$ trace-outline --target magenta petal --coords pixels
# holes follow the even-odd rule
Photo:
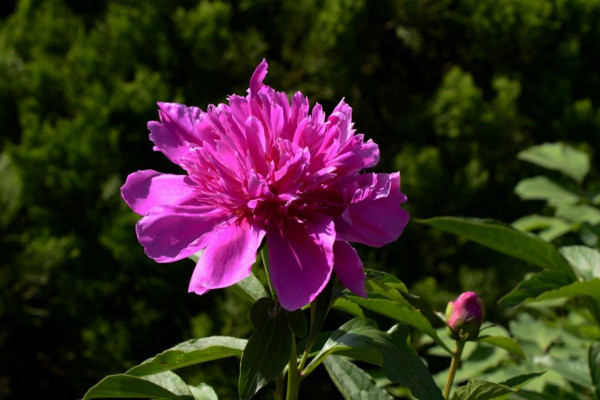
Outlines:
[[[199,141],[195,126],[202,111],[196,107],[188,107],[182,104],[172,103],[158,103],[160,108],[159,113],[161,121],[150,121],[147,126],[150,131],[150,139],[155,143],[155,150],[159,150],[169,158],[173,163],[180,164],[183,157],[189,154],[190,150],[190,146],[199,145]]]
[[[263,85],[263,81],[267,75],[268,69],[268,64],[264,58],[261,63],[258,65],[253,74],[250,81],[250,94],[254,94],[258,93]]]
[[[350,290],[356,294],[366,298],[367,295],[365,289],[365,276],[363,264],[354,248],[347,241],[336,241],[334,245],[334,271],[341,282]]]
[[[270,269],[270,278],[283,308],[290,311],[296,310],[311,302],[322,290],[329,280],[333,265],[333,247],[335,239],[334,224],[329,217],[321,215],[313,215],[308,222],[302,224],[291,222],[282,227],[273,229],[267,233],[267,241],[269,249]]]
[[[265,234],[263,230],[254,228],[244,220],[230,224],[208,235],[206,239],[207,245],[196,266],[189,285],[189,291],[201,294],[211,289],[227,287],[239,282],[250,274],[251,268],[256,259],[257,250]]]
[[[176,261],[190,256],[205,247],[204,236],[225,220],[226,216],[210,207],[193,207],[178,206],[174,207],[154,207],[149,214],[138,221],[136,231],[139,241],[144,247],[146,254],[157,262],[164,263]]]
[[[391,174],[376,174],[377,182],[372,191],[365,187],[362,193],[369,193],[365,198],[359,198],[344,211],[341,218],[336,219],[336,227],[339,236],[347,241],[362,243],[374,247],[380,247],[396,240],[401,234],[409,219],[409,213],[400,206],[406,201],[406,197],[400,190],[400,174],[396,172]],[[389,184],[389,193],[385,194],[384,188]]]
[[[130,174],[121,189],[121,193],[123,198],[133,211],[140,215],[146,215],[153,207],[167,205],[178,205],[192,198],[195,192],[195,186],[188,176],[182,175],[163,174],[152,170],[143,170]]]

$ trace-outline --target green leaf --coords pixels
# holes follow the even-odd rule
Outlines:
[[[389,299],[402,300],[404,295],[409,295],[408,289],[404,283],[393,275],[381,271],[368,269],[364,271],[366,272],[365,288],[368,294],[378,294]]]
[[[596,299],[600,298],[600,279],[594,277],[592,280],[586,281],[579,281],[563,287],[545,292],[537,297],[535,300],[546,300],[566,297],[568,298],[582,296],[589,296]]]
[[[597,208],[586,204],[572,205],[565,204],[559,206],[556,211],[556,216],[564,218],[564,219],[578,223],[588,223],[592,225],[600,224],[600,210]]]
[[[310,307],[310,318],[311,324],[306,341],[309,347],[315,342],[321,331],[325,319],[330,309],[333,296],[333,285],[331,281],[317,297]]]
[[[216,393],[213,388],[208,385],[204,383],[199,384],[201,385],[195,386],[189,386],[190,391],[192,394],[195,400],[218,400],[218,397]]]
[[[548,169],[559,171],[572,178],[578,182],[582,182],[585,176],[588,172],[590,168],[590,160],[588,154],[561,143],[546,143],[531,147],[522,151],[518,154],[518,158]]]
[[[196,253],[193,254],[188,257],[190,259],[196,263],[197,263],[204,252],[206,250],[201,250]]]
[[[544,371],[529,373],[511,377],[500,383],[502,385],[507,386],[514,389],[519,389],[532,380],[541,376],[546,373],[545,369]]]
[[[247,400],[252,398],[262,387],[282,373],[289,360],[293,338],[292,333],[286,323],[279,317],[269,319],[259,326],[250,337],[242,355],[240,367],[240,373],[238,385],[239,392],[241,400]]]
[[[172,348],[165,351],[135,367],[126,372],[127,375],[140,376],[154,374],[160,372],[184,367],[222,358],[241,355],[247,341],[244,339],[222,336],[212,336],[212,337],[197,339],[184,342]]]
[[[277,301],[274,299],[269,297],[265,297],[257,300],[252,306],[249,314],[251,323],[255,329],[269,319],[274,317],[275,310],[278,306]]]
[[[559,272],[549,271],[545,271],[528,277],[520,283],[519,283],[517,287],[499,300],[498,304],[504,307],[514,307],[521,304],[528,299],[535,298],[547,291],[557,289],[566,285],[573,281],[563,274]]]
[[[549,242],[573,230],[574,226],[573,224],[568,222],[561,218],[544,216],[535,214],[522,217],[512,223],[511,226],[518,230],[526,232],[534,232],[542,239]]]
[[[587,362],[576,360],[567,360],[554,358],[549,355],[544,355],[546,356],[536,358],[535,363],[538,367],[551,369],[559,373],[562,377],[579,385],[591,389],[592,383],[590,373]]]
[[[397,325],[389,332],[381,332],[371,320],[356,318],[345,324],[333,333],[320,351],[302,373],[305,375],[309,373],[320,364],[330,355],[334,353],[351,356],[356,359],[382,366],[382,371],[388,379],[408,388],[415,397],[422,400],[442,400],[443,398],[439,389],[424,364],[408,343],[408,328],[403,329]]]
[[[513,339],[508,337],[498,336],[483,336],[478,339],[478,341],[484,342],[503,349],[520,358],[523,360],[527,360],[525,354],[518,343]]]
[[[436,330],[425,316],[422,315],[420,311],[416,309],[401,296],[401,300],[392,300],[376,298],[364,298],[352,295],[348,295],[346,298],[364,308],[375,312],[418,329],[430,336],[440,346],[445,349],[448,353],[452,353],[452,351],[437,334]]]
[[[269,296],[264,286],[260,280],[252,272],[250,275],[230,288],[241,297],[248,301],[252,303],[258,300]]]
[[[170,399],[193,400],[193,396],[185,382],[179,376],[169,371],[142,377],[137,377],[124,374],[112,375],[106,377],[93,387],[84,395],[83,400],[102,398],[151,398]]]
[[[297,310],[292,312],[284,311],[287,319],[288,325],[296,337],[301,338],[305,337],[308,332],[308,326],[306,318],[302,310]]]
[[[378,386],[372,377],[363,370],[345,358],[337,356],[330,356],[324,362],[327,371],[333,382],[343,396],[347,400],[392,400],[393,398],[388,394],[386,390]]]
[[[589,365],[591,381],[594,388],[597,400],[600,396],[600,342],[595,342],[590,345],[588,352],[588,365]]]
[[[348,313],[356,317],[365,318],[364,313],[362,309],[356,304],[343,297],[341,297],[336,299],[332,307],[335,309]]]
[[[511,400],[564,400],[563,396],[560,397],[546,393],[543,393],[525,390],[521,390],[511,396]]]
[[[503,253],[549,270],[561,272],[570,277],[574,278],[574,274],[567,262],[553,245],[535,236],[524,233],[504,224],[487,220],[452,217],[440,217],[419,221],[426,224],[458,235]]]
[[[470,381],[464,386],[457,389],[452,397],[452,400],[488,400],[504,398],[514,392],[514,389],[500,384],[475,379]]]
[[[515,192],[522,200],[546,200],[550,205],[565,204],[572,204],[577,203],[580,199],[580,197],[574,193],[565,189],[544,176],[539,176],[526,179],[520,181],[515,188]]]

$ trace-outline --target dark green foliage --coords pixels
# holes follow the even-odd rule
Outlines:
[[[518,181],[539,173],[539,168],[515,160],[517,152],[536,143],[564,141],[589,152],[600,147],[600,46],[600,0],[441,0],[425,2],[416,0],[198,1],[187,0],[127,1],[22,0],[0,4],[0,398],[79,397],[101,376],[121,371],[194,333],[236,335],[250,332],[249,310],[231,306],[228,292],[197,296],[185,294],[193,263],[157,265],[146,258],[134,235],[135,216],[120,200],[119,189],[128,173],[142,168],[176,172],[161,154],[152,152],[145,123],[157,117],[155,101],[174,101],[201,106],[224,101],[228,93],[244,94],[252,71],[264,56],[270,62],[269,84],[291,93],[299,89],[330,111],[343,96],[353,108],[356,128],[379,143],[383,155],[379,170],[401,169],[408,208],[417,219],[450,214],[510,221],[539,209],[539,203],[523,205],[512,191]],[[359,248],[367,266],[394,272],[437,308],[444,309],[446,291],[479,290],[490,305],[522,279],[525,265],[508,258],[491,257],[489,250],[474,245],[457,248],[457,238],[411,223],[398,243],[377,251]],[[599,191],[598,170],[593,166],[585,182],[590,191]],[[502,320],[496,308],[490,308],[490,320]]]

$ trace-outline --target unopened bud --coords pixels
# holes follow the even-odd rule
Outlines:
[[[446,320],[448,327],[448,332],[450,337],[455,340],[474,340],[478,337],[480,328],[485,316],[485,311],[483,301],[479,298],[475,292],[469,292],[462,293],[454,302],[449,301],[446,311]]]

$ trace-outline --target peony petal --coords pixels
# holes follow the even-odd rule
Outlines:
[[[255,94],[259,92],[263,85],[263,81],[267,75],[268,69],[268,64],[264,58],[261,63],[258,65],[253,74],[250,81],[250,93]]]
[[[205,241],[207,245],[206,249],[198,261],[189,285],[189,292],[201,294],[211,289],[227,287],[239,282],[250,274],[251,268],[256,259],[257,250],[265,234],[263,230],[257,229],[250,225],[244,219],[230,224],[208,235]]]
[[[188,107],[182,104],[172,103],[158,103],[161,122],[155,121],[150,121],[147,126],[150,131],[150,138],[155,144],[155,150],[160,151],[168,157],[173,162],[177,164],[181,164],[181,159],[190,152],[190,145],[195,146],[201,145],[195,127],[202,110],[196,107]]]
[[[143,245],[146,253],[149,257],[160,263],[173,262],[188,257],[207,246],[203,239],[205,235],[213,230],[218,225],[225,221],[228,215],[224,215],[223,211],[210,207],[173,206],[168,207],[153,207],[149,214],[138,221],[136,231],[139,242]]]
[[[396,172],[391,174],[377,174],[376,184],[371,188],[363,188],[363,192],[369,196],[360,197],[345,210],[341,217],[336,219],[336,227],[338,235],[346,241],[362,243],[374,247],[380,247],[396,240],[401,234],[409,219],[409,215],[407,211],[401,208],[401,204],[405,202],[407,198],[400,190],[400,174]],[[384,189],[389,184],[389,194],[382,195]]]
[[[267,235],[270,264],[270,278],[283,308],[290,311],[296,310],[311,302],[320,293],[327,283],[330,277],[333,265],[333,246],[335,239],[335,229],[331,218],[323,215],[312,215],[306,223],[289,222],[283,226],[270,230]]]
[[[350,290],[356,294],[366,298],[367,295],[365,289],[365,276],[363,264],[354,248],[347,241],[336,241],[334,245],[334,271],[341,282]]]
[[[151,170],[144,170],[129,174],[125,183],[121,188],[121,196],[134,212],[140,215],[145,215],[154,207],[158,206],[179,205],[194,198],[195,192],[195,184],[185,175],[179,175],[165,174]]]

